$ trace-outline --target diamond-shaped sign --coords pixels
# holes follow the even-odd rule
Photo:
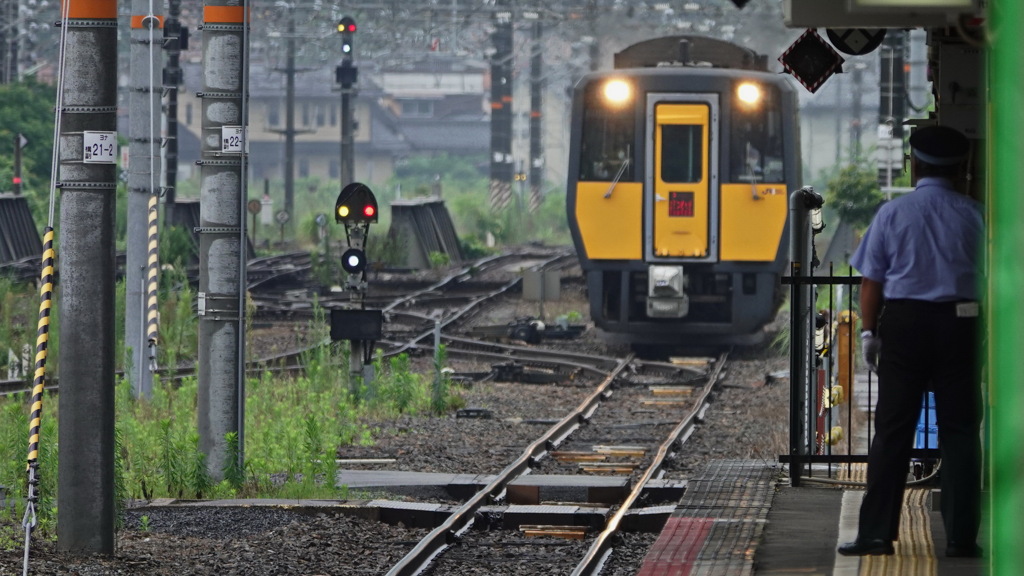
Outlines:
[[[786,71],[791,74],[809,91],[813,93],[833,74],[841,71],[841,65],[846,60],[813,29],[807,29],[778,59]]]

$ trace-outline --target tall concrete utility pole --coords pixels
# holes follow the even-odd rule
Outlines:
[[[508,0],[498,0],[494,16],[495,29],[492,36],[495,50],[491,63],[491,150],[489,196],[492,210],[502,210],[510,203],[512,196],[512,184],[514,173],[514,165],[512,155],[512,126],[513,122],[512,97],[512,77],[513,43],[512,13]]]
[[[57,153],[60,160],[60,294],[58,298],[61,319],[59,361],[63,368],[59,436],[57,548],[67,553],[110,554],[114,552],[114,388],[115,380],[114,337],[115,205],[117,141],[116,127],[117,93],[117,0],[64,0],[67,19],[62,22],[67,57],[62,72],[60,113],[62,117]]]
[[[150,219],[155,220],[160,189],[159,178],[161,166],[159,143],[161,112],[162,75],[161,58],[163,35],[163,15],[151,13],[154,3],[149,0],[132,0],[130,26],[129,158],[127,208],[125,344],[126,354],[130,354],[130,383],[136,397],[151,397],[155,364],[155,337],[151,340],[147,327],[150,316],[156,314],[156,261],[150,262],[150,251],[156,251],[156,238],[150,238]],[[154,308],[147,313],[151,300]]]
[[[209,0],[204,4],[202,60],[203,64],[200,225],[199,229],[200,273],[198,300],[199,330],[199,358],[198,425],[201,450],[206,454],[208,472],[215,481],[222,481],[230,453],[226,435],[238,433],[239,447],[243,448],[244,400],[244,351],[245,245],[246,132],[247,122],[248,6],[244,0]]]

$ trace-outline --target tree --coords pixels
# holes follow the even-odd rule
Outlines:
[[[28,143],[22,150],[22,194],[27,197],[37,222],[45,222],[46,207],[48,203],[49,179],[53,150],[54,109],[56,98],[56,88],[30,80],[23,82],[0,86],[0,191],[10,191],[13,173],[13,157],[15,136],[20,133],[27,139]]]
[[[866,228],[870,223],[875,212],[884,199],[877,181],[877,172],[873,169],[862,165],[852,164],[843,168],[827,182],[827,205],[836,211],[842,220],[856,229]]]

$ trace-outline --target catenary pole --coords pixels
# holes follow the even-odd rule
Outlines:
[[[168,9],[164,32],[169,32],[167,46],[167,60],[164,87],[167,96],[165,113],[166,119],[166,141],[163,147],[165,165],[164,196],[165,228],[177,225],[175,218],[176,191],[178,164],[178,88],[182,81],[182,71],[180,65],[180,55],[184,44],[187,44],[188,31],[181,26],[180,18],[181,12],[181,0],[168,0]]]
[[[242,360],[244,346],[244,310],[245,246],[241,240],[245,232],[245,169],[246,159],[245,128],[247,124],[245,105],[247,76],[248,5],[236,0],[210,0],[204,5],[202,58],[203,66],[202,116],[200,225],[199,229],[200,279],[198,298],[199,332],[199,390],[198,423],[201,449],[207,457],[207,469],[212,479],[220,481],[231,456],[227,436],[238,433],[239,449],[244,441],[241,434],[244,400]]]
[[[130,355],[129,371],[133,393],[138,397],[151,397],[153,378],[147,311],[149,267],[149,223],[151,198],[160,196],[159,177],[161,164],[158,145],[160,131],[161,63],[163,15],[153,12],[163,4],[154,0],[132,0],[130,26],[129,163],[127,183],[127,230],[125,287],[125,353]]]
[[[530,85],[530,129],[529,152],[530,163],[529,172],[530,196],[528,207],[531,213],[536,213],[543,201],[543,175],[544,159],[543,154],[542,113],[544,84],[542,75],[543,57],[543,39],[542,24],[539,20],[532,23],[533,40],[531,48]]]
[[[114,550],[114,256],[115,252],[114,231],[116,174],[117,48],[117,0],[66,0],[66,57],[61,92],[63,117],[58,146],[61,195],[60,218],[60,364],[63,368],[59,418],[57,549],[62,552],[111,554]]]
[[[495,50],[491,60],[491,145],[489,196],[491,210],[500,211],[507,207],[512,198],[512,184],[514,173],[514,165],[512,155],[512,130],[513,118],[512,101],[513,35],[512,12],[509,0],[498,0],[495,8],[506,9],[495,12],[493,16],[494,31],[492,35]]]

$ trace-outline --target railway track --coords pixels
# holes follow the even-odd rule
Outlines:
[[[508,507],[518,507],[522,487],[541,477],[558,477],[564,486],[585,491],[587,483],[614,482],[636,488],[644,477],[679,488],[686,479],[662,480],[654,462],[660,447],[679,421],[677,404],[672,425],[656,404],[643,404],[641,399],[658,400],[654,389],[684,386],[691,389],[686,405],[695,402],[694,391],[704,370],[667,363],[628,361],[599,397],[593,414],[573,417],[568,415],[593,397],[597,389],[625,359],[580,341],[531,343],[505,338],[498,342],[474,337],[474,325],[500,318],[495,309],[508,312],[516,301],[518,280],[508,277],[510,267],[565,265],[557,256],[533,254],[519,261],[497,260],[489,267],[459,269],[442,280],[404,284],[395,299],[379,305],[388,309],[390,331],[377,346],[394,354],[405,353],[429,366],[435,325],[440,326],[441,339],[456,377],[473,391],[469,398],[489,397],[489,389],[523,395],[523,408],[498,401],[481,405],[494,412],[493,420],[444,417],[383,422],[381,435],[398,434],[396,440],[338,455],[343,485],[356,468],[364,478],[401,471],[481,475],[486,481],[474,494],[436,500],[417,494],[395,492],[396,508],[440,505],[444,515],[470,505],[479,504],[464,525],[439,532],[444,554],[430,554],[431,562],[408,573],[457,575],[474,573],[472,566],[486,563],[488,575],[535,573],[566,574],[581,562],[616,563],[629,554],[642,554],[653,535],[635,531],[637,518],[658,518],[647,507],[657,490],[639,490],[616,523],[613,519],[630,495],[621,489],[616,502],[564,504],[541,499],[541,508],[567,509],[575,506],[588,519],[586,529],[563,530],[569,523],[515,521]],[[664,435],[659,440],[649,439],[640,465],[627,472],[587,472],[565,456],[598,446],[636,446],[637,419],[657,421],[652,427]],[[394,540],[378,537],[379,545],[360,548],[362,539],[340,535],[364,554],[381,554],[395,560],[413,552],[420,542],[406,535]],[[302,349],[260,359],[260,370],[300,371]],[[615,405],[629,398],[634,406],[605,428],[601,423]],[[499,487],[498,475],[518,464],[519,472]],[[677,442],[668,444],[666,456],[689,450]],[[356,459],[386,461],[391,463],[349,466]],[[375,498],[389,498],[387,489],[370,489]],[[555,429],[555,438],[541,442],[539,433]],[[508,560],[509,553],[529,563],[529,569]],[[526,396],[541,400],[538,408],[527,408]],[[602,427],[610,432],[599,440],[592,435]],[[357,500],[363,492],[356,486],[347,490]],[[161,511],[143,510],[138,513],[160,518]],[[473,412],[478,406],[471,401],[466,411]],[[224,511],[196,514],[224,516]],[[376,534],[385,528],[362,528]],[[611,433],[631,434],[615,440]],[[614,531],[601,536],[610,523]],[[413,512],[422,521],[427,513]],[[700,420],[698,410],[690,423]]]
[[[509,292],[522,281],[518,276],[496,280],[492,276],[510,276],[509,271],[528,268],[555,269],[573,264],[575,259],[571,251],[527,251],[489,256],[456,270],[437,281],[394,282],[398,286],[389,286],[391,280],[370,286],[369,292],[375,295],[388,319],[386,326],[389,336],[383,354],[387,358],[419,347],[418,343],[433,335],[436,325],[446,328],[466,319],[491,300]],[[316,305],[328,308],[346,306],[350,297],[346,294],[323,297],[311,295],[306,277],[311,265],[309,254],[300,252],[258,259],[250,263],[249,283],[259,316],[272,315],[312,319]],[[302,369],[302,356],[312,348],[324,344],[318,342],[282,353],[267,355],[249,363],[246,371],[297,371]],[[30,370],[26,368],[27,377],[0,380],[0,395],[18,395],[31,391]],[[195,375],[194,367],[161,369],[158,374],[165,379],[178,379]],[[48,378],[47,391],[59,391],[59,378]]]
[[[498,568],[503,564],[501,558],[509,543],[494,542],[490,533],[485,544],[475,541],[480,532],[471,529],[481,520],[479,512],[483,506],[507,503],[509,486],[531,473],[538,473],[544,462],[580,462],[580,470],[595,474],[627,472],[633,487],[622,500],[609,505],[607,520],[597,533],[574,525],[518,526],[519,532],[507,532],[511,541],[521,541],[519,531],[540,537],[585,538],[589,545],[577,560],[572,574],[596,574],[607,560],[625,517],[632,512],[647,490],[649,481],[656,478],[665,460],[686,441],[707,406],[708,399],[725,363],[724,355],[703,371],[675,369],[679,387],[691,393],[685,411],[672,426],[658,425],[659,438],[650,437],[645,445],[636,445],[636,436],[631,436],[631,445],[590,446],[590,451],[581,449],[574,440],[585,427],[593,438],[594,428],[607,427],[596,435],[604,439],[616,438],[614,430],[632,412],[631,397],[618,402],[613,399],[625,389],[615,385],[644,374],[646,367],[631,356],[621,359],[580,404],[542,434],[488,484],[465,502],[422,540],[388,572],[388,576],[408,576],[416,574],[451,574],[455,569],[450,565],[466,561],[467,557],[456,552],[448,556],[447,551],[473,549],[472,561]],[[665,380],[665,375],[674,365],[651,365],[650,370],[658,380]],[[615,465],[613,459],[624,455],[628,458],[641,458],[645,461]],[[563,556],[560,561],[563,565],[573,560]],[[585,486],[586,473],[577,475]],[[502,574],[494,568],[488,574]],[[488,559],[488,551],[496,557]],[[569,552],[560,548],[560,555]]]

